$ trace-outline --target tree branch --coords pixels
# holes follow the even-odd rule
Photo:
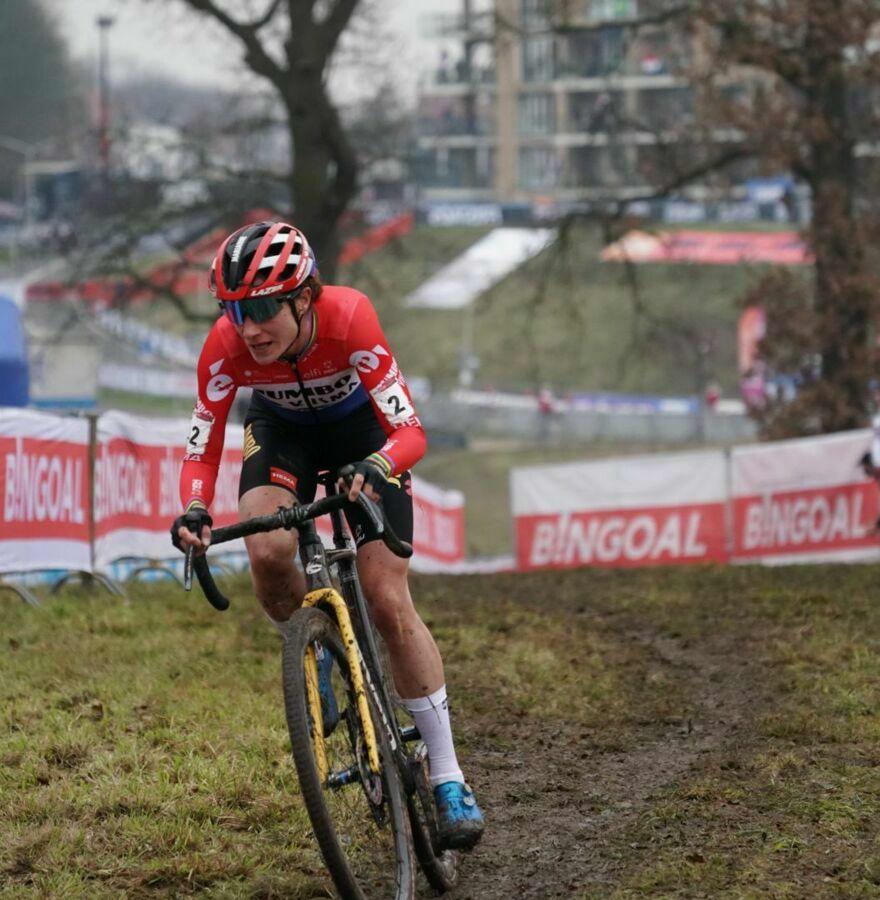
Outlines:
[[[192,8],[209,15],[219,22],[241,41],[245,48],[248,65],[256,72],[277,86],[283,80],[284,72],[267,52],[257,37],[257,33],[273,17],[282,0],[273,0],[263,15],[251,22],[242,22],[233,18],[211,0],[182,0]]]
[[[321,40],[329,56],[335,46],[341,34],[345,30],[358,3],[358,0],[336,0],[326,18],[320,26]]]

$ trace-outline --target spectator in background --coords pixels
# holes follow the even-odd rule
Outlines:
[[[741,389],[743,401],[748,409],[762,409],[766,403],[766,382],[762,366],[757,362],[743,373],[741,379]]]
[[[445,83],[450,80],[449,75],[450,68],[448,51],[444,49],[441,53],[437,74],[438,83]]]
[[[705,400],[706,408],[711,412],[716,412],[721,395],[721,389],[718,383],[712,380],[706,387],[705,396]]]
[[[880,483],[880,386],[873,384],[872,389],[872,396],[874,413],[871,419],[872,437],[870,448],[860,458],[859,463],[865,475]]]
[[[550,436],[550,431],[552,424],[552,419],[555,413],[555,400],[551,389],[545,385],[540,388],[537,395],[538,427],[538,438],[541,443],[546,443]]]

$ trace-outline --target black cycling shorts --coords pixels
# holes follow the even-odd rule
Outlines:
[[[384,446],[387,436],[376,418],[369,402],[336,422],[307,425],[292,423],[273,413],[257,400],[252,400],[245,419],[244,457],[239,486],[239,498],[250,489],[261,486],[279,486],[288,490],[304,505],[315,498],[318,473],[322,471],[336,472],[346,464],[358,462]],[[412,474],[408,471],[390,479],[381,492],[382,505],[392,529],[403,540],[411,543],[413,530]],[[358,507],[345,507],[345,515],[358,547],[380,538],[364,512]]]

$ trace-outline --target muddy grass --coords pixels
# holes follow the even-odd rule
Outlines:
[[[869,567],[795,569],[694,569],[415,580],[419,605],[444,651],[460,754],[486,814],[489,828],[482,844],[464,860],[455,898],[788,897],[880,897],[880,721],[877,714],[880,637],[880,570]],[[233,613],[221,617],[165,588],[135,588],[131,605],[72,594],[36,613],[4,599],[0,641],[0,897],[317,897],[331,894],[297,797],[280,710],[276,637],[249,605],[241,582]]]
[[[556,577],[496,579],[486,603],[498,602],[570,624],[561,652],[564,657],[571,634],[584,633],[603,642],[605,667],[615,671],[618,691],[635,690],[622,714],[584,726],[581,710],[572,709],[571,719],[533,715],[502,705],[495,716],[473,717],[458,727],[467,739],[467,764],[490,823],[483,845],[466,861],[454,898],[565,897],[880,897],[880,845],[877,825],[880,752],[876,698],[880,670],[876,570],[792,569],[645,573],[570,573]],[[484,731],[505,748],[479,748]],[[570,689],[573,707],[583,701],[577,689]],[[596,674],[580,666],[584,680]],[[479,690],[469,673],[469,690]]]

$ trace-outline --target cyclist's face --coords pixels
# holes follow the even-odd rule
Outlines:
[[[288,303],[280,303],[278,314],[268,321],[255,322],[247,316],[243,324],[234,326],[244,341],[255,362],[262,365],[269,364],[275,361],[290,348],[299,336],[299,328]],[[311,290],[307,288],[295,301],[298,313],[303,314],[308,308]]]

